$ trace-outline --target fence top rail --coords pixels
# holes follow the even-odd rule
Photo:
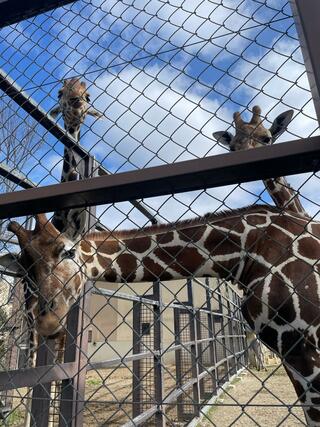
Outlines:
[[[44,212],[50,212],[57,209],[66,209],[127,201],[135,199],[189,191],[198,190],[277,176],[316,171],[320,169],[320,136],[250,150],[218,155],[204,158],[111,175],[53,185],[4,194],[0,195],[0,218],[27,215]]]
[[[72,378],[77,373],[78,367],[77,362],[62,363],[64,364],[47,365],[30,368],[12,370],[8,371],[0,372],[0,389],[1,391],[13,389],[17,389],[23,387],[32,387],[38,384],[45,384],[54,381]]]
[[[1,0],[0,5],[0,28],[13,24],[32,17],[58,7],[69,4],[74,2],[76,0],[24,0],[23,2],[19,1]]]

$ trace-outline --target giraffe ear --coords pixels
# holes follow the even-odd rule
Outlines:
[[[60,111],[60,106],[58,106],[54,107],[51,111],[50,109],[49,113],[53,118],[56,118],[60,112],[61,110]]]
[[[86,86],[86,82],[82,81],[81,80],[80,85],[84,88],[88,87]]]
[[[216,132],[213,132],[213,136],[218,142],[219,143],[225,146],[230,147],[230,144],[233,138],[233,136],[230,132],[226,131],[220,131]]]
[[[88,115],[98,118],[100,118],[104,117],[104,115],[98,111],[93,108],[90,108],[87,112]]]
[[[288,126],[292,119],[294,112],[293,110],[288,110],[277,116],[269,130],[270,130],[273,140],[273,142],[286,130]]]
[[[20,262],[20,258],[18,254],[16,253],[9,253],[0,257],[0,264],[1,270],[6,270],[4,271],[20,274],[24,273],[24,270]]]

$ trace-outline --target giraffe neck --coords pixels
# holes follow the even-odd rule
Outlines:
[[[287,209],[302,216],[309,217],[309,216],[303,207],[299,196],[299,192],[293,189],[287,181],[285,177],[279,177],[277,178],[273,178],[267,179],[263,181],[266,188],[270,196],[274,202],[277,207],[281,209]]]
[[[82,234],[85,228],[87,221],[87,217],[88,215],[86,209],[79,207],[81,208],[65,209],[67,210],[56,211],[53,216],[52,223],[59,231],[63,233],[67,232],[68,236],[73,240],[76,240],[78,236]],[[65,147],[64,150],[63,164],[61,176],[61,182],[71,182],[83,178],[83,173],[81,173],[79,165],[74,152],[72,149]],[[80,126],[76,127],[74,124],[71,128],[65,123],[66,130],[79,142],[80,134]]]
[[[150,281],[157,279],[164,280],[179,279],[193,275],[197,277],[210,276],[236,280],[240,278],[245,262],[244,255],[246,238],[252,239],[257,230],[249,226],[246,221],[246,215],[241,212],[233,215],[222,214],[211,222],[210,216],[198,221],[183,222],[175,225],[170,224],[134,231],[115,233],[110,237],[109,232],[92,233],[87,235],[80,245],[82,258],[85,265],[87,276],[91,279],[103,278],[108,281],[115,282],[129,281],[131,282]],[[261,211],[264,226],[269,225],[269,217],[279,213],[275,210],[253,206],[252,211]]]

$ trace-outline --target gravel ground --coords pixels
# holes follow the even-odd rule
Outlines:
[[[268,427],[277,427],[275,426],[287,427],[306,426],[302,408],[297,407],[293,408],[290,413],[285,406],[277,406],[282,404],[291,405],[296,403],[296,395],[292,385],[286,374],[285,370],[281,367],[272,367],[265,371],[260,372],[253,370],[252,373],[248,372],[241,376],[241,380],[236,379],[231,388],[227,389],[216,406],[209,411],[207,418],[200,421],[197,427],[207,427],[211,426],[224,427],[230,426],[239,427],[251,427],[255,426]],[[243,411],[237,404],[245,405]],[[245,406],[246,404],[256,405],[258,406]],[[270,405],[265,407],[259,405]]]
[[[285,427],[305,426],[302,408],[296,407],[291,409],[291,414],[284,405],[296,404],[296,397],[295,392],[283,368],[274,367],[265,372],[250,371],[233,381],[232,387],[226,389],[224,394],[213,408],[209,412],[206,417],[198,423],[197,427],[225,427],[229,426],[242,427],[274,427],[278,426]],[[92,371],[87,374],[86,389],[86,398],[90,400],[84,412],[84,427],[110,426],[115,427],[123,425],[132,414],[132,405],[127,403],[120,406],[116,401],[131,400],[132,372],[128,369],[120,368],[116,370],[100,370],[99,373]],[[15,398],[17,408],[5,425],[15,427],[23,427],[23,415],[21,399]],[[169,415],[168,426],[183,427],[188,423],[177,422],[174,408],[169,409]],[[164,379],[165,391],[174,388],[174,378],[166,374]],[[0,426],[4,425],[0,420]]]

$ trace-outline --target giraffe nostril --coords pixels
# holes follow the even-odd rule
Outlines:
[[[263,138],[262,137],[262,142],[267,144],[271,142],[271,137],[267,136]]]
[[[50,311],[54,310],[55,306],[55,304],[54,300],[53,300],[46,303],[40,304],[40,308],[39,313],[40,316],[44,316],[50,312]]]

